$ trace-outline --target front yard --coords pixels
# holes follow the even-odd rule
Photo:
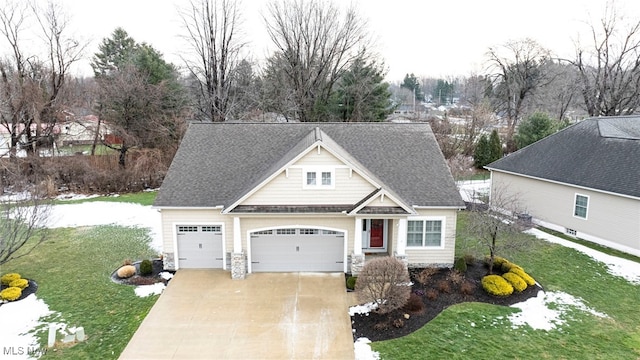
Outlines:
[[[111,273],[121,265],[125,259],[138,260],[156,257],[158,253],[150,247],[149,229],[109,225],[101,226],[51,229],[49,240],[34,250],[29,256],[10,261],[2,266],[1,273],[16,272],[38,283],[37,297],[46,303],[53,314],[40,320],[42,331],[38,333],[39,348],[43,349],[47,343],[47,322],[64,324],[68,327],[84,327],[87,340],[71,347],[64,345],[51,349],[47,349],[41,359],[116,359],[159,296],[137,297],[133,286],[121,285],[111,281]],[[5,339],[0,350],[17,352],[26,350],[18,343],[6,343]],[[12,302],[1,306],[1,310],[11,309]],[[106,216],[104,212],[89,214],[95,217]],[[4,321],[2,326],[12,326]],[[108,204],[102,211],[109,211]]]
[[[516,326],[508,319],[509,315],[519,312],[518,308],[476,303],[466,303],[450,307],[421,329],[405,337],[371,344],[372,349],[379,352],[381,359],[465,359],[469,358],[480,359],[512,358],[525,359],[634,359],[640,357],[640,313],[637,308],[640,298],[640,284],[634,284],[618,276],[610,274],[606,265],[578,251],[538,239],[530,235],[522,234],[530,238],[527,248],[507,255],[509,259],[525,268],[549,293],[568,294],[582,301],[586,306],[607,316],[600,317],[575,307],[565,307],[561,302],[550,308],[562,310],[563,314],[550,330],[534,329],[528,325]],[[474,244],[465,241],[459,241],[457,253],[462,254]],[[464,236],[465,215],[461,213],[458,231],[459,236]]]

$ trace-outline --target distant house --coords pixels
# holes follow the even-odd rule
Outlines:
[[[491,171],[492,192],[504,191],[518,197],[525,210],[533,217],[534,221],[546,227],[629,253],[640,256],[640,116],[635,116],[593,118],[582,121],[490,164],[486,168]]]
[[[85,145],[93,144],[98,126],[98,117],[94,115],[88,115],[86,116],[69,116],[59,124],[60,130],[60,134],[58,138],[58,144],[62,146]],[[107,128],[104,124],[100,124],[100,131],[98,139],[102,141],[107,133]]]
[[[216,268],[229,269],[233,278],[243,278],[247,272],[318,271],[357,273],[369,256],[396,256],[411,266],[453,266],[457,212],[464,204],[428,124],[358,123],[250,123],[195,123],[190,125],[153,205],[161,211],[164,266],[168,269],[193,268]]]

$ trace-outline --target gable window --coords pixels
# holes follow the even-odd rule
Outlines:
[[[407,247],[443,247],[444,243],[444,218],[425,218],[423,219],[408,220],[407,225]]]
[[[335,169],[319,168],[304,168],[303,171],[303,188],[308,189],[330,189],[334,188],[335,176]]]
[[[574,211],[574,216],[580,218],[587,219],[588,207],[589,197],[585,195],[576,194],[575,196]]]

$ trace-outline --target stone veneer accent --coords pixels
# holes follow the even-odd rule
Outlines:
[[[163,252],[163,266],[164,270],[171,270],[171,271],[175,270],[175,264],[174,253],[171,253]]]
[[[357,276],[361,271],[365,263],[365,255],[363,254],[352,254],[351,257],[351,273],[353,276]]]
[[[233,252],[231,255],[231,275],[232,279],[246,279],[246,258],[244,252],[237,253]]]

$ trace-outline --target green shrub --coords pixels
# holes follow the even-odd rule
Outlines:
[[[481,281],[483,289],[492,295],[499,296],[508,296],[512,294],[514,290],[512,285],[507,282],[502,276],[496,275],[488,275],[483,277]]]
[[[534,278],[533,278],[523,270],[522,269],[522,268],[517,267],[519,268],[512,268],[509,272],[513,273],[519,276],[525,281],[527,285],[532,286],[536,284],[536,282]]]
[[[463,257],[467,265],[471,265],[475,263],[476,259],[474,255],[470,254],[465,254]]]
[[[353,290],[355,289],[355,285],[357,280],[357,277],[353,276],[349,276],[346,280],[346,287],[351,290]]]
[[[513,287],[515,291],[520,292],[524,291],[527,287],[527,283],[519,276],[516,274],[512,272],[508,272],[502,275],[502,277],[508,281]]]
[[[22,293],[22,289],[18,287],[8,287],[0,292],[0,299],[8,301],[12,301],[16,300],[20,297]]]
[[[116,273],[119,278],[128,278],[136,274],[136,270],[135,266],[131,265],[124,265],[118,269]]]
[[[153,265],[151,261],[147,259],[144,259],[140,264],[140,274],[143,276],[147,276],[152,274],[153,272]]]
[[[459,257],[454,263],[454,269],[459,272],[461,273],[465,273],[467,270],[467,263],[464,257]]]
[[[9,287],[17,287],[23,290],[29,286],[29,283],[27,279],[24,279],[20,278],[22,279],[17,279],[12,281],[9,285]]]
[[[3,285],[7,286],[13,281],[21,278],[21,276],[17,273],[8,273],[0,277],[0,283]]]

